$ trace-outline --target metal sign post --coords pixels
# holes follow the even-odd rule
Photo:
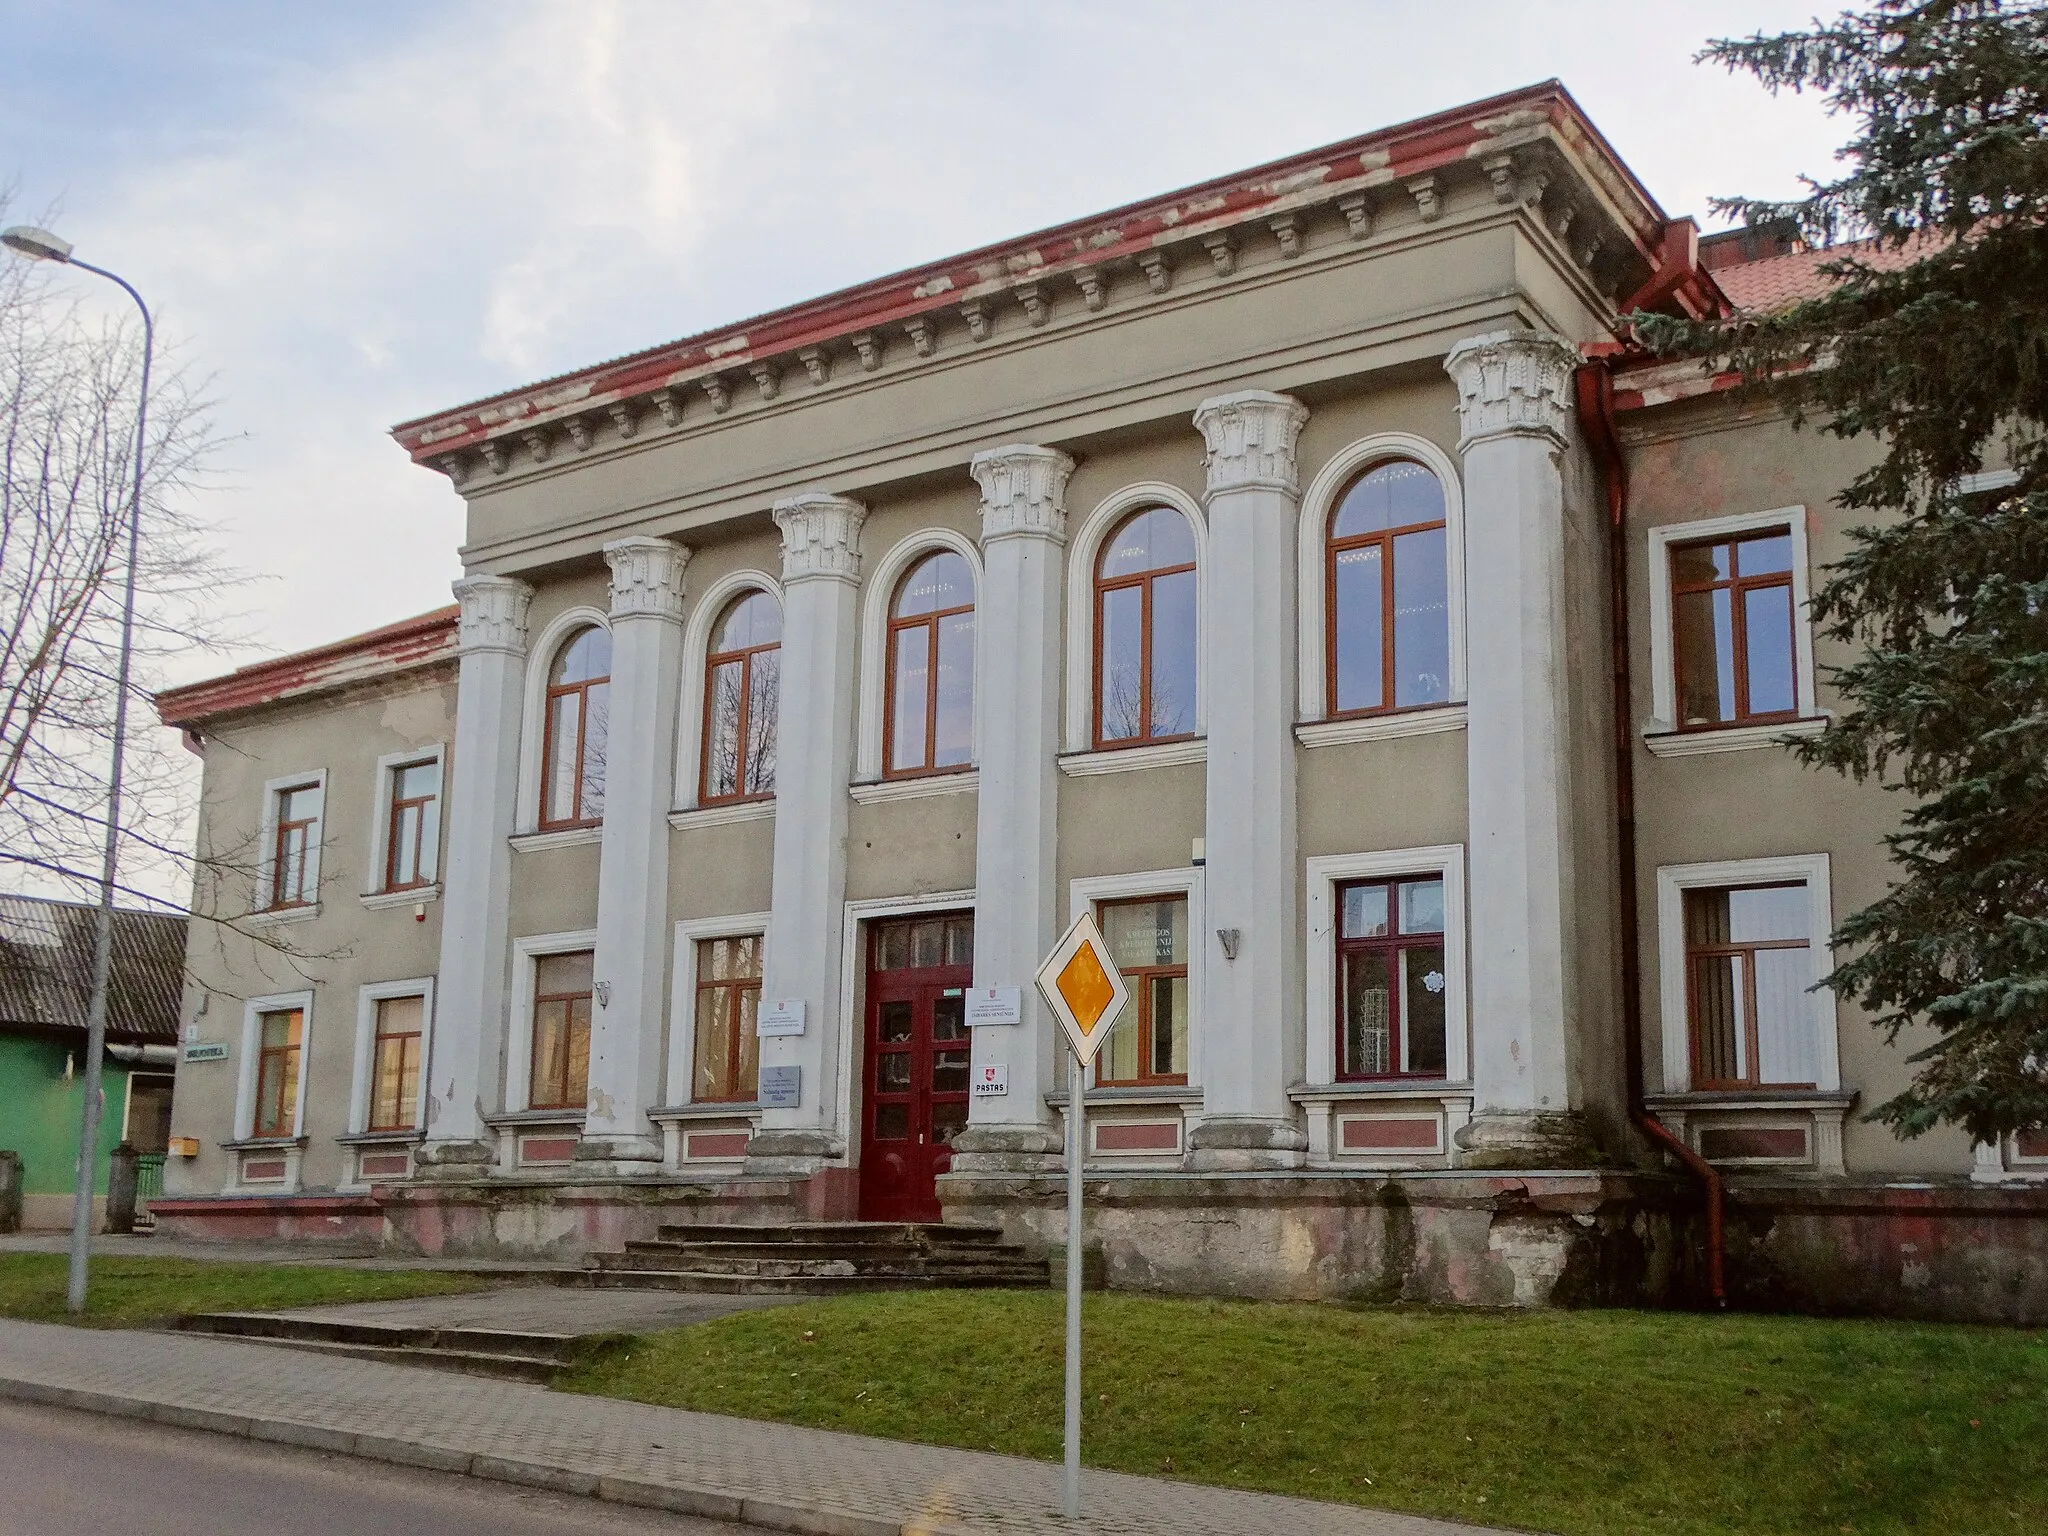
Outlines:
[[[1091,915],[1084,912],[1061,939],[1038,972],[1037,982],[1041,995],[1062,1026],[1072,1050],[1068,1077],[1066,1158],[1068,1175],[1063,1514],[1076,1521],[1080,1514],[1081,1351],[1081,1304],[1083,1273],[1083,1178],[1085,1154],[1085,1083],[1087,1069],[1128,1001],[1129,992]]]

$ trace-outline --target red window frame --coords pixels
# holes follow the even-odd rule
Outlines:
[[[415,995],[376,999],[370,1082],[370,1104],[367,1129],[371,1131],[396,1131],[417,1129],[418,1090],[425,1019],[425,996]],[[418,1026],[408,1029],[386,1028],[386,1004],[411,1002],[419,1006]],[[396,1054],[395,1090],[388,1105],[385,1098],[386,1062],[388,1054]]]
[[[439,783],[432,794],[400,798],[399,790],[404,774],[413,769],[439,765],[437,758],[426,758],[390,768],[390,806],[387,819],[386,853],[384,889],[388,891],[415,889],[431,884],[429,849],[426,838],[427,808],[440,799]],[[399,880],[401,851],[410,851],[413,876],[410,880]],[[404,836],[405,814],[409,811],[418,812],[410,840]]]
[[[528,1107],[532,1109],[583,1109],[587,1098],[592,995],[590,991],[543,993],[540,989],[540,963],[548,959],[592,956],[590,950],[537,958],[529,1059]],[[544,1098],[541,1077],[542,1009],[558,1004],[562,1006],[563,1045],[559,1080],[544,1085],[553,1092]],[[576,1037],[581,1034],[585,1064],[584,1083],[579,1091],[572,1084]]]
[[[297,1101],[304,1030],[304,1009],[294,1008],[264,1012],[258,1016],[258,1056],[252,1136],[264,1139],[288,1138],[296,1134]],[[285,1038],[274,1046],[270,1039],[271,1020],[285,1020]]]
[[[1138,1075],[1130,1078],[1114,1078],[1106,1075],[1112,1060],[1111,1042],[1106,1040],[1095,1061],[1095,1081],[1097,1087],[1185,1086],[1189,1079],[1185,1071],[1160,1073],[1151,1069],[1155,1048],[1154,980],[1188,979],[1189,967],[1185,960],[1178,964],[1118,967],[1129,988],[1137,1038]],[[1182,927],[1187,933],[1186,942],[1191,948],[1195,938],[1189,926],[1192,905],[1184,891],[1096,902],[1096,917],[1099,925],[1112,908],[1150,906],[1178,903],[1182,908]],[[1193,999],[1190,985],[1188,1014],[1178,1022],[1184,1034],[1190,1029]]]
[[[1669,546],[1667,558],[1670,589],[1675,725],[1680,731],[1707,731],[1742,725],[1781,722],[1798,718],[1796,594],[1790,569],[1743,577],[1740,548],[1745,544],[1790,537],[1790,525],[1777,525],[1725,536],[1677,542]],[[1686,595],[1723,590],[1730,591],[1732,664],[1735,692],[1735,711],[1729,718],[1688,724],[1684,719],[1688,672],[1687,631],[1679,621],[1680,599]],[[1784,710],[1753,712],[1749,707],[1748,619],[1746,614],[1749,593],[1782,587],[1787,593],[1787,653],[1795,669],[1793,707]],[[1679,559],[1686,552],[1728,546],[1730,577],[1683,583],[1678,576]]]
[[[1447,973],[1450,957],[1447,927],[1437,929],[1410,933],[1400,929],[1399,887],[1436,882],[1449,900],[1448,883],[1439,875],[1426,873],[1345,881],[1336,886],[1332,986],[1335,1009],[1333,1045],[1336,1081],[1444,1081],[1449,1059],[1449,1031],[1455,1023],[1445,1012],[1445,1070],[1405,1069],[1398,1065],[1407,1053],[1406,1018],[1408,1011],[1406,953],[1414,949],[1435,948]],[[1344,982],[1344,965],[1347,954],[1373,952],[1384,954],[1394,990],[1389,1020],[1388,1057],[1391,1069],[1382,1073],[1351,1070],[1346,1067],[1347,997]],[[1386,892],[1388,920],[1385,935],[1349,938],[1343,935],[1344,896],[1352,890],[1379,888]]]
[[[704,670],[704,698],[702,736],[700,752],[700,803],[707,806],[773,799],[774,786],[752,791],[746,789],[751,773],[753,678],[756,657],[781,650],[780,630],[775,641],[707,654]],[[720,666],[735,662],[740,664],[739,713],[736,725],[734,791],[721,794],[713,793],[711,763],[716,744],[716,704],[715,677]],[[719,616],[713,635],[720,633],[738,607],[767,589],[757,589],[737,595]],[[777,705],[779,712],[779,675]]]
[[[1134,746],[1193,739],[1199,734],[1195,729],[1165,735],[1152,732],[1152,704],[1154,633],[1153,595],[1155,583],[1162,578],[1197,571],[1197,560],[1115,577],[1105,577],[1101,570],[1114,549],[1117,536],[1131,523],[1157,509],[1150,506],[1138,508],[1119,520],[1096,552],[1093,600],[1093,744],[1096,750],[1117,750]],[[1103,732],[1103,651],[1105,601],[1108,593],[1141,586],[1141,644],[1139,713],[1142,726],[1139,734],[1106,739]],[[1185,517],[1177,508],[1167,508],[1178,516]]]
[[[698,940],[694,1019],[693,1102],[751,1102],[758,1097],[758,1042],[753,1030],[762,984],[763,938],[761,934],[723,936]],[[716,1079],[725,1083],[724,1091],[705,1092],[706,1036],[713,1031],[709,1026],[722,1026],[727,1048]],[[739,960],[751,963],[751,972],[718,977],[714,960],[719,946],[736,946]],[[746,1004],[750,994],[755,1005],[751,1011]]]
[[[1732,940],[1721,943],[1696,943],[1692,937],[1690,907],[1694,900],[1747,890],[1780,889],[1807,890],[1806,881],[1793,880],[1689,889],[1683,892],[1681,915],[1684,953],[1687,1031],[1693,1088],[1702,1091],[1739,1090],[1749,1088],[1814,1088],[1814,1083],[1767,1083],[1760,1074],[1761,1046],[1755,954],[1765,950],[1812,950],[1814,936],[1798,939]],[[1735,958],[1743,994],[1741,1015],[1746,1073],[1740,1077],[1717,1077],[1710,1074],[1702,1046],[1698,960]]]
[[[939,723],[939,656],[941,623],[945,619],[976,612],[974,600],[927,614],[898,617],[895,611],[902,601],[903,591],[932,560],[951,551],[941,550],[921,557],[903,577],[892,597],[886,635],[886,680],[883,731],[882,769],[884,778],[911,778],[966,771],[970,763],[936,764]],[[925,741],[919,766],[895,768],[895,727],[898,686],[898,635],[920,627],[925,630],[926,671]]]
[[[587,809],[588,787],[586,781],[588,725],[592,693],[599,689],[609,690],[609,671],[604,676],[547,686],[543,703],[542,764],[538,826],[542,830],[561,830],[602,825],[601,803],[593,814]],[[576,808],[576,815],[556,820],[550,814],[555,798],[555,738],[558,699],[577,695],[576,721],[577,739],[575,746],[571,802]],[[579,630],[565,639],[550,661],[551,670],[565,651],[598,626],[592,625]]]
[[[1337,719],[1379,715],[1405,710],[1443,707],[1437,702],[1404,706],[1396,704],[1395,597],[1394,540],[1401,536],[1448,528],[1447,517],[1337,538],[1332,531],[1349,495],[1365,478],[1393,464],[1409,464],[1436,479],[1435,472],[1417,461],[1396,457],[1374,461],[1352,477],[1332,504],[1325,522],[1324,599],[1325,683],[1325,709],[1328,718]],[[1339,708],[1338,603],[1337,571],[1340,555],[1375,545],[1380,545],[1381,627],[1381,704],[1346,710]]]
[[[271,908],[282,909],[312,905],[317,891],[312,890],[313,854],[321,817],[320,811],[309,817],[287,820],[284,812],[293,795],[321,789],[317,780],[278,790],[276,794],[276,826],[272,847]],[[287,882],[295,872],[296,885],[288,887]]]

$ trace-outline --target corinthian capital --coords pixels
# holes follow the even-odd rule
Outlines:
[[[602,551],[611,570],[610,613],[614,618],[648,616],[680,621],[683,609],[683,575],[692,551],[662,538],[632,536],[606,543]]]
[[[527,613],[533,590],[527,583],[510,577],[480,575],[457,580],[452,587],[460,605],[459,646],[463,653],[496,651],[519,657],[525,654],[527,639]]]
[[[982,490],[982,543],[1006,537],[1032,535],[1063,542],[1066,535],[1065,489],[1075,461],[1056,449],[1026,444],[1015,444],[976,453],[969,468]]]
[[[1571,411],[1572,374],[1580,359],[1577,349],[1558,335],[1534,330],[1507,330],[1470,338],[1454,346],[1443,364],[1460,391],[1461,452],[1480,441],[1504,435],[1545,436],[1561,448],[1566,441]]]
[[[868,510],[863,504],[819,490],[808,490],[775,502],[771,512],[782,534],[784,583],[824,577],[856,583],[860,569],[858,534]]]
[[[1295,452],[1296,440],[1309,411],[1291,396],[1253,389],[1215,397],[1200,404],[1192,419],[1205,438],[1209,494],[1248,489],[1272,489],[1292,496],[1298,492]]]

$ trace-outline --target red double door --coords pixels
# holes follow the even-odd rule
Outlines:
[[[965,1016],[966,992],[972,981],[973,918],[970,912],[878,922],[869,928],[859,1214],[863,1220],[937,1221],[941,1216],[934,1180],[950,1166],[952,1140],[968,1121],[970,1042]]]

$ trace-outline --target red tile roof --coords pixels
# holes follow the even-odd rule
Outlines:
[[[167,726],[192,726],[226,714],[376,679],[401,671],[453,660],[457,657],[459,608],[450,606],[311,649],[242,667],[227,675],[161,692],[156,700],[159,716]]]
[[[1741,310],[1760,312],[1775,310],[1826,292],[1832,281],[1820,268],[1852,255],[1882,270],[1896,270],[1912,264],[1927,253],[1927,248],[1917,243],[1904,246],[1885,246],[1869,240],[1850,245],[1808,249],[1721,268],[1713,274],[1726,295]]]

